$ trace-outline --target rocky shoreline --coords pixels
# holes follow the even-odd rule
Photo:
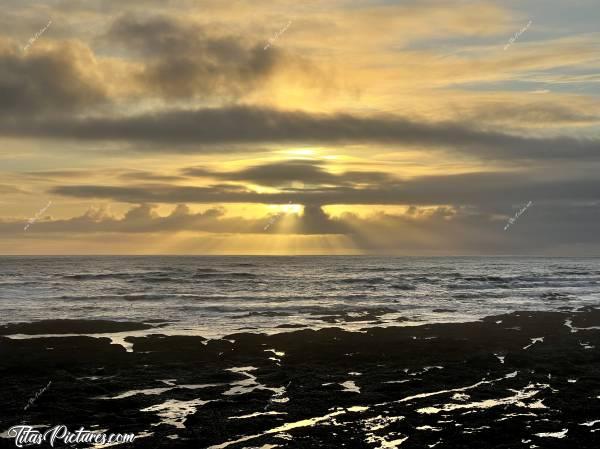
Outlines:
[[[134,442],[119,447],[146,448],[353,448],[567,448],[596,448],[600,440],[600,310],[587,309],[561,312],[517,312],[468,323],[434,324],[412,327],[367,328],[355,333],[336,328],[294,330],[273,335],[237,333],[215,341],[193,336],[164,336],[155,323],[126,323],[60,320],[3,326],[0,330],[0,371],[3,381],[0,396],[1,447],[16,447],[5,433],[11,426],[26,424],[49,427],[61,424],[73,429],[86,428],[139,435]],[[103,336],[46,336],[50,334],[125,332],[155,327],[156,334],[124,338],[134,348],[131,352]],[[21,339],[9,338],[15,333],[44,336]],[[36,396],[50,381],[52,385]],[[24,411],[33,396],[36,400]]]

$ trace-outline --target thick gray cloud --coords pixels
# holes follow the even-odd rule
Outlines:
[[[534,179],[522,173],[475,173],[440,176],[425,176],[384,185],[359,188],[345,186],[319,187],[301,189],[287,188],[278,193],[258,193],[239,186],[222,185],[206,187],[178,186],[162,184],[148,184],[127,186],[71,185],[58,186],[51,189],[51,193],[80,198],[110,199],[114,201],[132,203],[248,203],[284,204],[288,202],[310,205],[339,204],[438,205],[478,205],[490,209],[529,201],[596,201],[600,199],[600,181],[597,177],[570,179]]]
[[[309,235],[314,234],[341,234],[347,236],[363,252],[381,254],[558,254],[586,255],[598,254],[600,248],[597,243],[597,223],[600,219],[600,207],[590,204],[551,204],[537,201],[525,211],[508,230],[504,232],[504,226],[517,209],[506,210],[504,216],[493,217],[476,209],[440,207],[432,211],[415,208],[403,215],[378,213],[365,218],[349,213],[336,218],[328,215],[318,206],[306,207],[303,215],[290,214],[273,220],[273,216],[255,219],[238,217],[226,217],[221,209],[210,209],[205,212],[193,213],[186,205],[178,205],[168,216],[159,216],[152,205],[144,204],[136,206],[121,218],[112,217],[101,210],[91,210],[81,216],[65,220],[41,219],[25,233],[23,229],[23,221],[0,221],[0,235],[15,238],[33,238],[55,234],[67,239],[88,235],[104,235],[107,241],[124,239],[127,235],[169,233],[181,231],[246,234],[289,233]],[[266,232],[265,225],[272,223]]]
[[[182,170],[182,173],[190,176],[211,177],[229,181],[243,181],[266,186],[286,186],[298,181],[305,184],[324,185],[339,185],[372,184],[394,181],[394,177],[385,173],[370,171],[353,171],[340,174],[334,174],[326,171],[321,162],[306,160],[291,160],[254,166],[233,172],[221,172],[211,171],[202,167],[190,167]]]
[[[197,95],[205,97],[225,96],[240,97],[260,83],[264,82],[274,71],[277,64],[283,57],[280,51],[265,52],[259,42],[253,43],[240,37],[230,36],[213,36],[197,24],[168,16],[141,17],[137,14],[125,14],[115,21],[104,38],[115,47],[121,47],[143,58],[145,66],[141,73],[136,75],[137,80],[150,92],[158,92],[162,96],[168,98],[186,98]]]
[[[368,142],[393,143],[451,149],[473,155],[497,160],[544,159],[550,160],[571,159],[600,159],[600,140],[564,136],[550,137],[531,137],[470,128],[463,124],[438,123],[434,124],[413,122],[399,117],[384,115],[373,117],[362,117],[346,114],[329,115],[249,107],[234,106],[230,107],[189,110],[174,110],[157,113],[125,117],[103,117],[72,119],[51,119],[29,120],[16,123],[4,121],[0,123],[0,133],[9,136],[22,136],[99,141],[117,140],[142,143],[157,142],[170,147],[146,147],[155,150],[179,152],[177,145],[204,144],[278,142],[284,143],[335,142],[339,143]]]
[[[161,232],[185,230],[200,230],[204,227],[218,233],[218,227],[215,221],[224,213],[218,209],[211,209],[203,213],[194,214],[190,212],[188,207],[184,205],[177,206],[171,214],[165,217],[161,217],[156,214],[152,205],[143,204],[130,209],[123,218],[116,218],[107,214],[102,210],[90,210],[81,216],[68,219],[56,219],[40,220],[28,230],[28,232],[57,233],[94,233],[98,232],[113,233],[140,233]],[[0,225],[0,229],[6,232],[23,230],[22,222],[5,222]]]
[[[31,230],[40,233],[152,233],[187,231],[221,233],[225,232],[238,233],[265,233],[265,226],[272,233],[281,232],[281,218],[280,214],[257,218],[225,217],[222,208],[212,208],[204,212],[194,213],[185,204],[179,204],[168,216],[159,216],[155,211],[155,206],[148,204],[142,204],[131,208],[121,219],[110,215],[101,209],[90,210],[81,216],[63,220],[47,217],[37,222],[35,227],[31,226]],[[295,223],[294,232],[301,234],[337,234],[350,232],[349,228],[338,221],[333,220],[324,213],[320,207],[305,208],[304,215],[291,214],[291,218]],[[23,228],[22,221],[0,222],[0,232],[12,232],[21,233]]]
[[[325,213],[321,207],[317,205],[307,205],[304,209],[300,224],[296,232],[304,234],[352,234],[353,232],[351,227],[346,224],[343,220],[337,219],[333,219]]]
[[[83,72],[79,59],[89,56],[83,52],[81,47],[70,45],[63,45],[41,53],[31,52],[25,56],[19,48],[0,47],[0,117],[5,116],[7,121],[16,115],[26,122],[34,116],[46,114],[58,115],[99,106],[108,100],[104,85]]]

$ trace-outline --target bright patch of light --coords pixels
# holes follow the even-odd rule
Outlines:
[[[278,213],[285,214],[298,214],[302,212],[303,208],[304,207],[300,204],[295,204],[287,203],[289,204],[269,206],[272,208]]]
[[[299,149],[295,149],[285,150],[284,153],[289,154],[297,156],[312,156],[318,153],[315,149],[301,148]]]
[[[301,213],[303,208],[302,205],[298,204],[289,204],[286,206],[289,206],[285,213],[290,213],[297,214]]]

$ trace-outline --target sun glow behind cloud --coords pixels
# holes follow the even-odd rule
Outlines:
[[[470,1],[466,2],[291,2],[259,3],[241,0],[227,6],[209,0],[161,2],[134,0],[124,5],[67,0],[58,6],[8,0],[12,19],[0,31],[0,89],[11,97],[0,105],[0,205],[0,251],[9,253],[86,252],[296,253],[421,253],[547,251],[568,246],[593,248],[597,240],[591,230],[597,221],[598,118],[598,53],[595,5],[585,0],[572,9],[551,0],[540,11],[535,2]],[[512,215],[514,208],[532,198],[538,206],[510,237],[497,232],[499,222]],[[17,230],[50,199],[53,208],[23,235]],[[49,21],[53,24],[23,53],[18,46]],[[290,25],[267,50],[264,44],[289,21]],[[531,20],[531,26],[504,51],[508,40]]]

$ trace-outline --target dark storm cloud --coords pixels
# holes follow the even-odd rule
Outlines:
[[[168,149],[160,146],[161,151],[181,152],[177,145],[203,144],[277,142],[283,143],[332,142],[342,143],[363,142],[393,143],[424,146],[455,150],[469,154],[498,160],[539,159],[598,159],[600,155],[600,142],[596,139],[587,139],[563,136],[551,137],[530,137],[470,128],[465,125],[440,123],[436,124],[419,123],[393,116],[361,117],[345,114],[329,115],[238,106],[210,109],[168,111],[130,117],[30,120],[14,123],[5,121],[0,124],[0,132],[5,135],[101,141],[119,140],[170,145]],[[151,147],[156,152],[159,147]]]
[[[232,172],[221,172],[211,171],[201,167],[190,167],[182,170],[182,173],[190,176],[211,177],[229,181],[243,181],[266,186],[283,186],[295,182],[301,182],[307,184],[334,185],[373,184],[393,181],[394,177],[385,173],[372,171],[368,172],[353,171],[340,174],[334,174],[327,171],[322,167],[322,163],[318,161],[302,160],[288,160],[290,161],[277,162],[255,166]]]
[[[90,56],[83,47],[73,44],[65,44],[42,53],[30,51],[25,57],[19,48],[0,47],[0,116],[28,115],[27,120],[33,115],[49,113],[56,115],[67,113],[100,105],[107,99],[103,84],[87,73],[85,64],[90,62]]]
[[[348,234],[352,233],[351,228],[341,220],[337,219],[334,219],[327,215],[321,207],[317,205],[307,205],[304,209],[298,232],[304,234]]]
[[[461,120],[465,122],[473,121],[490,122],[508,122],[512,125],[529,125],[538,126],[542,125],[571,124],[591,124],[600,122],[600,116],[579,111],[569,106],[548,102],[533,102],[529,104],[516,104],[497,101],[499,102],[476,106],[460,114]]]
[[[121,47],[142,57],[145,64],[143,71],[137,75],[137,80],[150,92],[157,92],[167,98],[188,98],[195,95],[210,96],[230,95],[241,96],[271,75],[282,57],[280,51],[264,52],[260,44],[235,36],[213,36],[197,24],[167,16],[140,17],[139,15],[127,14],[117,18],[104,38],[115,46]]]
[[[121,16],[114,21],[106,34],[105,39],[116,45],[132,50],[147,56],[152,55],[167,56],[175,51],[187,53],[210,50],[220,57],[230,57],[241,56],[242,52],[236,42],[230,39],[210,40],[204,29],[197,25],[178,18],[162,15],[158,16],[142,17],[136,14],[129,13]]]
[[[309,205],[340,204],[437,205],[465,205],[476,204],[489,209],[529,200],[542,201],[594,201],[600,199],[600,178],[558,179],[532,179],[530,175],[519,173],[471,173],[445,176],[425,176],[407,180],[399,180],[394,183],[377,187],[353,188],[345,186],[298,189],[289,188],[277,193],[259,193],[239,187],[225,186],[198,187],[188,186],[173,186],[161,184],[149,184],[123,187],[119,186],[82,185],[58,186],[51,189],[51,193],[72,197],[106,199],[129,203],[246,203],[284,204],[288,202]]]

